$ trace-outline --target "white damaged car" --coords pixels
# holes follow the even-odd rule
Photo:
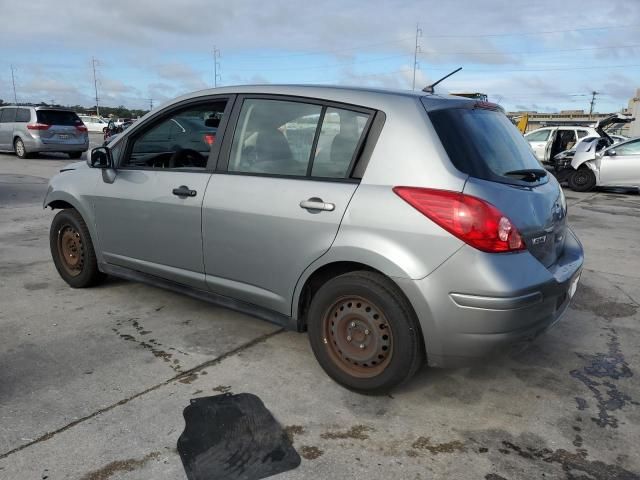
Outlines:
[[[575,154],[571,160],[570,167],[573,171],[568,177],[569,186],[576,191],[588,191],[597,186],[610,187],[640,188],[640,137],[608,146],[600,150],[598,143],[603,139],[594,139],[590,141],[583,141],[577,145]]]
[[[597,122],[594,128],[598,132],[598,137],[592,136],[582,139],[574,148],[555,155],[552,162],[544,163],[545,168],[553,173],[560,183],[568,182],[569,187],[576,191],[588,191],[597,186],[610,186],[633,187],[640,185],[640,162],[637,149],[638,145],[635,140],[630,140],[623,137],[608,134],[605,128],[631,122],[636,119],[620,114],[614,114]],[[635,150],[636,160],[626,157],[634,155]]]

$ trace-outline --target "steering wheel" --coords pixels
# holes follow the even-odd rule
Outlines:
[[[204,158],[200,153],[193,149],[186,148],[178,150],[174,153],[172,155],[169,160],[169,168],[185,167],[201,167],[204,160]]]

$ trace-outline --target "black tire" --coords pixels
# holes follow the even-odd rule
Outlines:
[[[88,229],[81,215],[74,209],[64,209],[57,213],[52,222],[50,230],[50,247],[53,260],[57,270],[61,277],[73,288],[83,288],[96,285],[104,279],[105,275],[98,270],[95,252]]]
[[[578,169],[574,171],[569,175],[568,180],[569,185],[572,190],[579,192],[586,192],[591,190],[595,187],[596,183],[596,178],[594,172],[586,166],[583,166]]]
[[[357,271],[341,275],[326,282],[313,297],[308,313],[308,332],[310,344],[320,365],[333,380],[351,390],[367,394],[383,394],[411,378],[423,364],[425,359],[424,345],[418,321],[409,302],[395,284],[381,274],[367,271]],[[340,345],[346,348],[344,354],[340,349]],[[372,325],[373,330],[362,329]]]
[[[14,150],[18,158],[25,159],[29,157],[29,154],[26,149],[24,145],[24,143],[20,138],[16,138],[14,141]]]
[[[80,159],[81,157],[83,152],[69,152],[67,153],[69,157],[69,158],[74,159]]]

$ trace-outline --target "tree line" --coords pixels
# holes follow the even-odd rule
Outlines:
[[[133,118],[137,118],[142,116],[148,112],[148,110],[136,109],[129,109],[121,105],[117,107],[100,106],[99,108],[101,117]],[[42,102],[38,103],[23,102],[18,104],[22,106],[45,107],[51,107],[68,108],[80,114],[96,114],[96,106],[86,107],[79,105],[72,105],[74,106],[54,104]],[[4,106],[13,105],[13,103],[7,103],[0,99],[0,106]]]

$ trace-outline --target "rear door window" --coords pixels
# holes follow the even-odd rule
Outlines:
[[[243,104],[232,145],[228,170],[232,172],[298,176],[306,176],[311,156],[316,131],[319,123],[322,110],[321,105],[287,101],[258,99],[246,99]]]
[[[482,108],[452,108],[430,111],[429,116],[440,139],[451,161],[458,170],[477,178],[505,183],[531,185],[531,182],[523,182],[520,177],[507,174],[520,170],[538,170],[542,168],[522,135],[502,112]]]
[[[16,117],[15,121],[18,122],[22,123],[26,123],[30,121],[31,114],[29,109],[25,109],[21,108],[17,110]]]
[[[10,123],[15,121],[16,108],[6,108],[1,111],[0,118],[0,123]]]
[[[580,140],[588,135],[588,131],[584,130],[577,130],[577,135]]]
[[[530,142],[539,142],[546,141],[549,137],[551,130],[542,130],[534,132],[527,134],[525,138]]]
[[[345,178],[358,152],[358,148],[370,115],[343,109],[327,108],[324,117],[317,145],[311,173],[313,177],[334,178]]]
[[[248,98],[243,102],[232,143],[228,167],[228,172],[336,179],[348,178],[365,136],[372,114],[367,112],[295,101]]]
[[[49,125],[71,126],[80,125],[82,122],[75,112],[55,110],[36,110],[37,122]]]

